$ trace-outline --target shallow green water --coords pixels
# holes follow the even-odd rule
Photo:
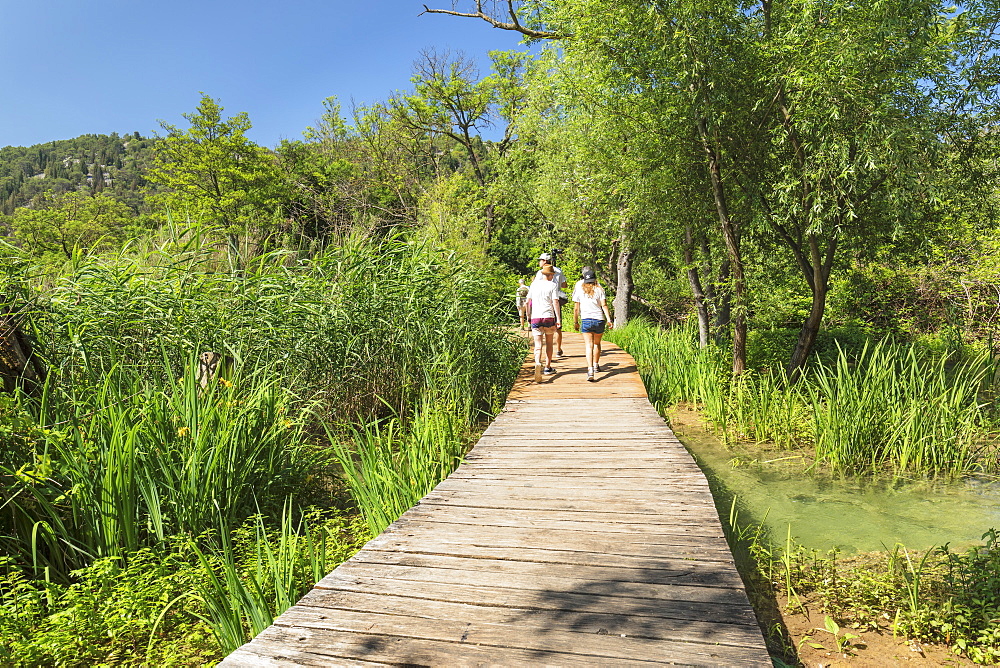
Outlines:
[[[710,433],[688,428],[679,430],[678,436],[696,458],[712,484],[723,520],[727,518],[733,493],[737,496],[741,522],[764,520],[774,542],[784,543],[790,523],[793,538],[807,547],[825,550],[837,547],[846,553],[888,549],[899,543],[911,549],[921,549],[950,542],[955,548],[977,543],[984,532],[991,527],[1000,528],[1000,482],[985,477],[950,483],[929,481],[867,480],[804,473],[802,460],[768,461],[757,452],[737,448],[727,449]]]

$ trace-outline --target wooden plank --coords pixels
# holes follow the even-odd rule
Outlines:
[[[447,567],[444,563],[437,567],[390,564],[361,560],[347,560],[336,569],[342,576],[363,578],[385,578],[395,581],[438,583],[448,585],[467,585],[488,586],[495,589],[515,589],[523,591],[537,591],[546,594],[553,592],[584,592],[612,597],[646,598],[664,601],[684,601],[736,605],[746,598],[742,587],[704,587],[676,582],[658,583],[630,580],[591,580],[576,576],[529,573],[519,571],[509,572],[499,569],[492,572]]]
[[[466,525],[495,528],[533,528],[551,530],[598,532],[609,534],[642,535],[680,535],[717,537],[722,533],[720,528],[705,527],[702,523],[688,522],[684,524],[664,523],[628,523],[624,522],[608,523],[587,518],[582,520],[569,520],[532,517],[534,513],[517,515],[507,511],[491,513],[475,512],[480,509],[456,508],[449,506],[437,506],[438,509],[445,508],[446,512],[433,513],[409,514],[407,519],[411,522],[417,521],[427,524],[448,524],[457,526],[456,530],[462,531],[461,527]]]
[[[594,583],[592,590],[574,591],[536,591],[511,588],[498,588],[485,585],[450,584],[443,586],[439,583],[402,580],[387,581],[379,577],[350,577],[334,571],[319,582],[314,589],[376,593],[388,592],[431,601],[449,601],[488,606],[519,607],[554,610],[574,610],[580,612],[612,612],[639,617],[651,617],[708,622],[724,620],[756,629],[756,619],[749,606],[736,606],[722,602],[654,599],[642,597],[612,596],[606,593],[612,589],[603,583]]]
[[[575,566],[612,563],[619,567],[642,569],[652,572],[665,569],[686,572],[689,578],[700,583],[716,581],[720,572],[727,572],[738,579],[730,554],[725,554],[718,558],[703,553],[696,556],[683,556],[671,554],[659,556],[628,555],[622,554],[604,555],[578,550],[567,550],[549,547],[539,548],[528,546],[517,546],[501,548],[487,545],[475,545],[457,541],[424,540],[418,543],[409,543],[377,537],[364,546],[363,553],[384,552],[405,555],[452,556],[526,563],[562,564]]]
[[[298,607],[334,617],[333,611],[346,610],[357,612],[373,611],[389,614],[421,617],[427,620],[465,621],[539,628],[547,625],[580,633],[598,634],[602,630],[611,635],[738,645],[747,645],[748,627],[721,622],[701,622],[663,618],[641,618],[610,612],[583,612],[568,610],[551,610],[534,608],[500,607],[415,599],[391,593],[371,594],[330,590],[315,590],[299,603]]]
[[[505,647],[486,646],[394,636],[357,633],[344,633],[330,630],[297,627],[292,629],[274,624],[259,635],[257,645],[262,655],[277,654],[282,656],[284,663],[271,665],[337,666],[346,665],[346,661],[376,661],[391,665],[422,666],[482,665],[487,666],[526,665],[557,665],[608,666],[608,658]],[[635,659],[628,661],[637,665],[654,665],[658,663]],[[231,664],[224,660],[219,666],[230,668]],[[245,666],[268,664],[241,664]],[[718,663],[705,665],[726,665]]]
[[[585,532],[561,532],[558,544],[560,549],[591,553],[594,559],[610,559],[621,555],[650,557],[667,556],[678,558],[710,558],[717,561],[731,561],[731,555],[725,542],[720,538],[709,543],[708,539],[684,541],[680,539],[669,542],[661,538],[645,542],[634,540],[625,543],[619,534],[594,536]],[[552,534],[550,530],[536,530],[533,535],[510,535],[510,531],[501,532],[487,528],[475,533],[463,531],[441,532],[431,525],[406,528],[391,527],[381,534],[387,538],[391,538],[399,549],[405,549],[409,546],[451,544],[458,542],[501,549],[539,546],[556,541],[537,541],[539,534]]]
[[[493,558],[478,558],[437,554],[429,555],[392,551],[363,550],[353,557],[353,561],[360,563],[387,564],[431,568],[445,567],[460,570],[579,578],[611,582],[634,582],[660,584],[672,584],[683,582],[690,585],[739,589],[743,588],[742,580],[730,569],[717,564],[709,569],[699,569],[700,564],[680,561],[635,567],[624,566],[617,563],[596,565],[592,562],[584,564],[571,564],[544,562],[502,560]]]
[[[641,656],[645,661],[668,662],[696,662],[710,653],[714,660],[732,665],[741,659],[745,651],[744,646],[724,645],[720,643],[689,642],[605,634],[588,634],[541,627],[524,627],[468,621],[437,620],[432,624],[419,617],[383,614],[375,611],[357,612],[343,610],[335,618],[316,609],[297,608],[284,615],[277,623],[282,626],[293,626],[297,629],[344,631],[353,633],[449,642],[457,645],[449,653],[449,661],[453,661],[469,646],[524,650],[564,656],[563,661],[571,661],[577,656],[624,660]]]
[[[608,506],[604,501],[578,498],[559,498],[536,495],[505,496],[500,494],[485,494],[477,495],[471,492],[433,491],[425,497],[428,501],[439,502],[452,502],[473,507],[489,507],[519,509],[553,509],[601,511]],[[676,514],[680,515],[701,510],[710,514],[715,510],[714,506],[700,499],[688,500],[663,498],[656,499],[629,501],[619,505],[623,512],[655,514]]]

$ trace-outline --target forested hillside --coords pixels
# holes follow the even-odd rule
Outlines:
[[[30,204],[34,198],[44,193],[57,194],[75,190],[85,190],[93,193],[108,191],[138,211],[142,201],[142,192],[148,183],[146,177],[154,141],[135,132],[124,136],[87,134],[73,139],[53,141],[28,147],[0,147],[0,212],[10,215],[16,207]]]

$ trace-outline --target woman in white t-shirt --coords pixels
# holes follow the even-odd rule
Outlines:
[[[573,294],[575,327],[583,334],[588,368],[588,381],[594,382],[596,373],[600,371],[601,341],[606,327],[613,327],[607,305],[605,291],[597,282],[595,273],[589,266],[582,269],[582,279],[576,283]]]

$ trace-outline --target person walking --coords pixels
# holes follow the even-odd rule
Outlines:
[[[520,329],[524,330],[526,325],[527,311],[527,299],[529,288],[525,283],[523,278],[518,280],[518,286],[516,290],[516,303],[520,321]]]
[[[568,286],[565,276],[561,269],[553,265],[552,260],[552,255],[548,253],[543,253],[538,257],[539,265],[539,270],[535,276],[535,282],[541,278],[541,268],[547,264],[553,267],[555,274],[554,281],[558,289],[559,309],[560,315],[563,306],[568,302],[567,296],[564,291]],[[555,335],[556,350],[559,357],[563,357],[564,353],[562,347],[562,328],[560,322]]]
[[[587,380],[595,383],[595,376],[600,371],[601,341],[606,328],[614,328],[607,305],[605,291],[598,283],[595,272],[589,267],[584,267],[581,273],[583,278],[575,284],[573,293],[574,309],[574,327],[581,332],[584,340],[586,357],[588,367]]]
[[[543,374],[552,374],[556,372],[552,366],[553,339],[557,327],[561,326],[561,315],[558,298],[558,287],[555,281],[555,271],[552,265],[543,265],[539,271],[541,278],[533,282],[528,292],[528,305],[532,334],[534,341],[534,382],[541,382]],[[545,366],[542,366],[543,346]]]

